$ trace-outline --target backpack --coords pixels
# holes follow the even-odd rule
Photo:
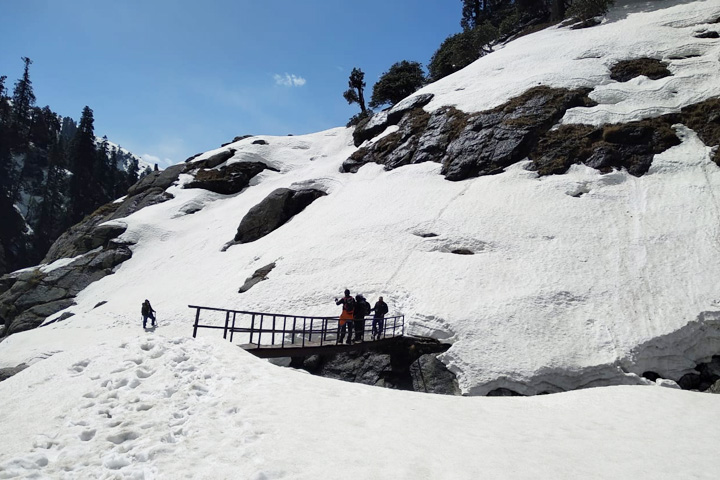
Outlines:
[[[348,311],[349,312],[353,312],[355,308],[355,299],[351,296],[347,296],[346,298],[345,296],[344,310]]]

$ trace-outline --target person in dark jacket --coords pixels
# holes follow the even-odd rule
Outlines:
[[[150,324],[154,327],[156,322],[155,313],[156,313],[152,308],[150,303],[147,299],[143,302],[141,311],[143,318],[143,328],[147,328],[146,325],[147,319],[150,318],[152,322]]]
[[[370,311],[370,305],[361,293],[356,296],[356,303],[354,313],[355,341],[360,342],[364,341],[365,317]]]
[[[370,311],[374,311],[374,315],[372,325],[372,336],[373,340],[379,340],[383,334],[384,322],[384,317],[388,312],[388,308],[387,304],[383,300],[382,295]]]
[[[335,298],[336,305],[343,305],[343,307],[339,320],[337,342],[338,344],[342,343],[347,330],[348,336],[347,343],[348,345],[352,343],[354,310],[356,301],[350,294],[349,290],[345,289],[343,298],[339,299]]]

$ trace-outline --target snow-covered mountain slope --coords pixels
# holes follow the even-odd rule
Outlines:
[[[364,479],[559,479],[716,478],[716,455],[720,432],[709,419],[720,415],[720,404],[715,396],[663,388],[613,387],[526,398],[457,398],[391,390],[324,379],[268,364],[219,339],[170,338],[152,336],[114,341],[57,355],[1,383],[0,438],[0,478],[312,479],[325,478]]]
[[[600,385],[644,383],[640,375],[647,370],[675,380],[720,350],[720,282],[715,274],[719,267],[720,205],[715,192],[720,184],[720,170],[710,159],[711,151],[686,126],[675,126],[682,143],[656,156],[649,173],[639,178],[618,170],[606,175],[579,164],[564,175],[541,177],[518,163],[501,174],[452,183],[438,175],[440,165],[428,162],[387,172],[379,165],[366,165],[356,174],[339,173],[339,166],[355,150],[349,130],[341,128],[306,136],[247,138],[194,159],[195,163],[232,148],[235,154],[223,165],[258,160],[279,171],[263,171],[242,194],[228,196],[183,187],[193,176],[182,174],[178,184],[167,189],[174,199],[142,210],[121,221],[129,226],[122,239],[134,243],[133,257],[114,273],[80,292],[71,320],[11,337],[0,345],[0,363],[10,366],[66,345],[75,330],[100,326],[99,337],[113,337],[138,326],[139,302],[148,297],[161,315],[164,332],[188,336],[192,319],[187,304],[288,313],[330,315],[337,312],[333,300],[346,287],[371,299],[384,296],[392,311],[407,315],[410,333],[433,336],[454,344],[441,358],[458,376],[463,392],[481,395],[502,387],[528,394]],[[428,109],[452,102],[469,111],[492,106],[537,83],[565,86],[595,86],[598,93],[622,87],[608,78],[607,64],[641,55],[672,59],[680,50],[700,55],[669,63],[677,74],[668,80],[625,82],[625,100],[569,111],[565,123],[595,114],[607,122],[619,115],[635,119],[718,94],[720,40],[694,38],[693,31],[711,27],[720,14],[718,2],[624,2],[611,12],[607,24],[584,30],[556,28],[525,37],[420,92],[436,94]],[[224,248],[248,210],[279,187],[317,188],[328,193],[275,232],[251,243]],[[274,261],[277,265],[267,280],[240,295],[237,288],[257,269]],[[452,250],[467,249],[475,255],[455,255]],[[665,101],[672,91],[675,104]]]
[[[354,174],[341,173],[341,165],[355,150],[351,130],[340,128],[305,136],[247,138],[197,157],[167,192],[172,199],[148,206],[114,222],[128,227],[119,239],[131,243],[132,257],[78,294],[75,305],[48,318],[48,323],[71,311],[75,316],[32,330],[14,334],[0,342],[0,367],[28,363],[32,366],[0,384],[0,478],[458,478],[715,478],[718,429],[709,419],[720,414],[716,396],[656,387],[629,387],[620,384],[650,384],[641,375],[648,370],[674,380],[720,351],[720,204],[720,169],[711,159],[714,150],[685,125],[675,125],[681,143],[655,156],[649,173],[637,177],[619,169],[606,174],[579,164],[563,175],[539,176],[524,160],[496,175],[451,182],[440,176],[440,164],[430,162],[388,170],[371,162]],[[720,40],[693,36],[698,30],[718,30],[719,1],[618,2],[603,25],[583,30],[555,28],[524,37],[419,93],[435,94],[428,111],[451,103],[468,112],[497,106],[537,84],[590,87],[597,106],[569,110],[562,123],[625,121],[665,113],[720,94]],[[347,287],[372,301],[382,294],[393,312],[406,314],[410,333],[433,336],[453,345],[441,358],[457,375],[464,393],[480,396],[500,387],[531,394],[605,385],[615,386],[526,398],[454,398],[393,391],[319,378],[260,362],[211,331],[191,340],[193,313],[187,304],[313,315],[337,315],[334,299]],[[315,188],[327,193],[278,229],[253,242],[228,246],[245,214],[278,188]],[[209,169],[218,172],[236,163],[262,162],[268,166],[239,194],[223,195],[188,186],[197,178],[192,168],[224,151],[226,161]],[[611,81],[608,66],[640,55],[667,60],[674,76],[658,80]],[[158,312],[159,328],[153,333],[141,330],[140,304],[147,297]],[[242,294],[237,289],[259,268],[275,262],[269,277]],[[87,258],[89,253],[41,267],[47,275]]]

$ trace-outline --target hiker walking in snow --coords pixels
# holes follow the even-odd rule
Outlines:
[[[150,324],[154,327],[156,323],[155,312],[152,308],[150,303],[147,299],[143,302],[141,311],[143,318],[143,328],[147,328],[146,325],[147,319],[150,318],[152,322]]]
[[[388,312],[388,308],[387,304],[383,300],[382,295],[370,311],[374,311],[374,315],[372,325],[372,336],[373,340],[379,340],[383,332],[384,322],[384,317]]]
[[[365,317],[370,311],[370,305],[361,293],[356,296],[356,303],[354,313],[355,341],[360,342],[364,341]]]
[[[338,344],[342,343],[347,330],[348,337],[347,342],[348,345],[352,343],[353,322],[353,318],[356,300],[350,295],[350,290],[345,289],[343,298],[339,299],[335,298],[336,305],[344,305],[339,319],[338,336],[337,342]]]

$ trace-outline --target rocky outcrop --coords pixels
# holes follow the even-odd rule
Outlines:
[[[70,264],[45,272],[40,267],[4,277],[4,291],[0,292],[0,315],[5,322],[4,336],[38,327],[48,317],[73,305],[75,296],[90,284],[112,273],[115,267],[131,257],[132,253],[126,244],[111,242],[105,247],[100,247],[83,255]]]
[[[461,395],[455,375],[446,368],[444,364],[437,359],[437,354],[448,349],[449,345],[440,344],[437,340],[412,337],[404,337],[394,344],[376,349],[368,347],[362,350],[329,355],[317,355],[293,358],[290,363],[291,367],[303,369],[315,375],[351,382],[388,388],[449,395]]]
[[[202,188],[220,194],[229,195],[238,193],[248,186],[251,179],[260,172],[268,168],[268,166],[261,162],[238,162],[218,169],[212,168],[200,168],[195,174],[194,180],[186,184],[184,188]]]
[[[585,90],[572,90],[537,87],[495,109],[470,115],[453,107],[443,107],[429,114],[420,108],[405,112],[397,124],[397,130],[355,151],[343,164],[342,171],[355,173],[361,166],[371,162],[384,165],[387,170],[410,164],[432,161],[442,163],[442,172],[448,180],[458,180],[501,172],[508,166],[527,157],[533,162],[528,168],[544,175],[565,173],[572,164],[583,163],[604,172],[623,167],[632,175],[640,176],[648,172],[654,156],[681,142],[671,127],[679,122],[694,130],[707,146],[720,145],[720,99],[714,98],[683,108],[680,112],[640,121],[596,127],[587,125],[563,125],[553,129],[568,108],[593,105]],[[713,160],[720,166],[720,149],[716,149]],[[631,75],[631,67],[626,65],[624,75]],[[647,68],[643,74],[651,75]]]
[[[14,367],[0,368],[0,382],[5,380],[13,376],[27,368],[29,366],[23,363]]]
[[[275,268],[276,264],[274,262],[272,263],[260,268],[254,272],[252,276],[247,278],[244,284],[239,289],[238,293],[243,293],[247,291],[251,288],[258,283],[262,281],[267,280],[267,275]]]
[[[606,126],[598,128],[582,125],[566,125],[547,133],[530,155],[533,164],[532,168],[542,175],[565,173],[572,164],[582,163],[607,173],[614,168],[626,168],[629,174],[640,176],[646,173],[651,166],[654,155],[662,152],[680,142],[669,122],[661,117],[642,121]]]
[[[263,237],[283,225],[317,199],[325,195],[323,191],[312,189],[293,190],[286,188],[281,188],[273,191],[262,201],[250,209],[241,221],[234,239],[234,243],[248,243]]]
[[[667,66],[668,64],[657,59],[644,57],[639,59],[624,60],[617,63],[610,69],[610,77],[619,82],[625,82],[642,75],[646,76],[650,79],[655,80],[672,75]]]
[[[5,324],[3,336],[37,327],[48,317],[73,305],[75,296],[90,284],[112,273],[116,267],[132,256],[129,244],[117,239],[126,231],[127,225],[119,220],[145,207],[174,198],[165,190],[177,182],[180,174],[196,172],[201,178],[193,187],[222,192],[234,192],[246,187],[251,177],[266,167],[261,163],[241,163],[218,169],[214,169],[234,155],[234,150],[227,150],[200,161],[172,166],[162,172],[153,172],[143,178],[129,189],[128,194],[122,201],[104,205],[65,232],[51,247],[43,261],[46,265],[64,258],[76,260],[52,270],[37,268],[0,277],[0,322]],[[218,172],[222,179],[213,178],[204,172]]]
[[[528,156],[541,137],[562,117],[568,108],[591,105],[587,89],[573,90],[538,87],[494,109],[470,115],[451,107],[441,108],[430,114],[421,109],[416,109],[406,112],[398,124],[399,129],[374,143],[355,152],[343,165],[344,171],[353,172],[363,165],[372,162],[383,164],[387,169],[432,160],[443,164],[442,172],[448,180],[461,180],[476,176],[499,173],[506,167]]]
[[[406,98],[388,110],[380,112],[363,120],[358,124],[353,132],[353,137],[355,146],[360,146],[364,141],[369,140],[380,134],[389,126],[398,124],[405,114],[413,110],[421,108],[428,104],[434,96],[433,94],[420,94]]]

